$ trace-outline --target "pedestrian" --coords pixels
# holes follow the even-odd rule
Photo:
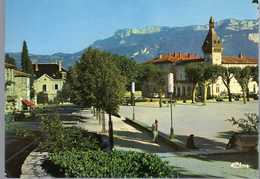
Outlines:
[[[192,149],[197,149],[199,148],[195,146],[194,141],[194,136],[192,133],[187,139],[186,146],[187,148]]]
[[[155,118],[155,121],[152,126],[153,136],[153,142],[158,143],[158,122]]]

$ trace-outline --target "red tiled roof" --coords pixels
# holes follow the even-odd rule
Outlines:
[[[223,56],[222,59],[222,64],[257,64],[258,62],[258,60],[256,58],[244,56]]]
[[[182,53],[178,52],[180,53],[165,54],[161,55],[158,57],[154,59],[147,62],[148,63],[156,64],[161,63],[171,63],[188,62],[200,62],[205,60],[199,56],[195,54],[186,53]]]

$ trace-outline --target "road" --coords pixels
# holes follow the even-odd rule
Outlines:
[[[246,104],[242,104],[242,102],[222,103],[210,103],[205,106],[197,104],[177,104],[173,109],[173,117],[174,133],[180,137],[186,137],[191,134],[193,134],[197,137],[195,139],[205,145],[218,146],[222,147],[228,142],[228,138],[230,135],[230,131],[237,130],[231,123],[225,120],[232,117],[239,118],[244,117],[244,114],[249,112],[258,114],[258,101],[252,101]],[[170,107],[165,106],[161,108],[157,107],[137,106],[135,108],[135,116],[136,120],[141,121],[151,126],[156,118],[159,122],[159,130],[169,135],[170,127]],[[131,106],[120,106],[120,115],[124,117],[132,118],[132,113],[133,111]]]

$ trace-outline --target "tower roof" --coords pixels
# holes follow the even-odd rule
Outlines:
[[[214,28],[215,27],[214,23],[214,19],[215,18],[211,17],[209,23],[209,30],[207,35],[202,46],[202,49],[204,53],[212,53],[213,51],[216,52],[221,52],[222,50],[222,43],[216,32]]]

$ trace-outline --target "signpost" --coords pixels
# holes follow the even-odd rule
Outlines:
[[[168,92],[170,95],[170,102],[171,118],[171,123],[170,134],[170,138],[171,140],[174,136],[173,122],[172,115],[173,117],[172,112],[172,100],[174,89],[174,78],[173,73],[169,73],[168,76]]]

